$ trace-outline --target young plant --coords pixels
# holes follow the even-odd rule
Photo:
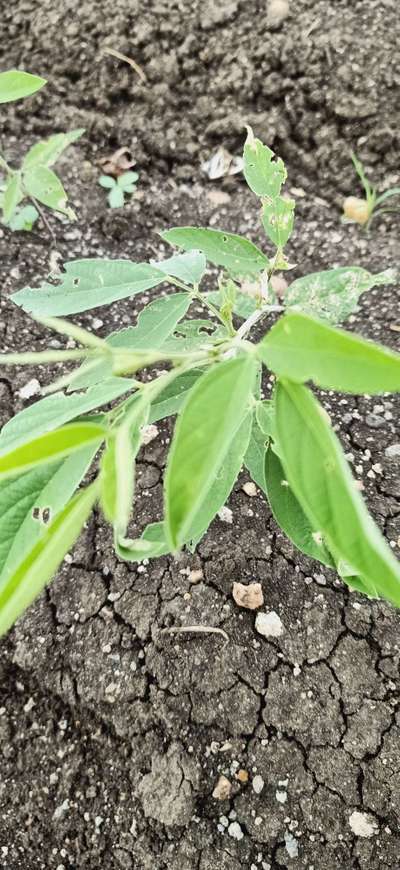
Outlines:
[[[4,174],[0,194],[0,201],[3,223],[13,230],[29,230],[40,215],[46,224],[46,219],[40,205],[67,216],[71,221],[77,216],[67,204],[67,195],[58,177],[50,167],[55,163],[66,148],[82,136],[84,129],[78,129],[67,133],[60,133],[38,142],[30,148],[25,156],[19,169],[12,168],[4,157],[0,155],[0,169]],[[6,103],[30,96],[46,84],[45,79],[17,70],[0,73],[0,103]],[[20,204],[29,199],[31,204],[20,208]]]
[[[125,200],[125,195],[134,193],[136,190],[136,185],[135,183],[139,177],[138,173],[133,171],[128,171],[123,173],[116,179],[109,175],[102,175],[99,179],[99,184],[110,191],[107,196],[108,203],[111,208],[119,208],[124,206]]]
[[[50,393],[9,420],[0,435],[0,633],[5,633],[50,579],[74,543],[97,502],[113,529],[116,555],[133,562],[175,552],[187,546],[192,552],[229,496],[243,464],[267,498],[276,521],[301,551],[336,570],[350,587],[371,597],[383,597],[400,606],[400,565],[368,513],[326,412],[307,383],[328,390],[372,395],[400,390],[400,355],[335,326],[356,309],[359,296],[373,286],[395,281],[391,270],[374,275],[359,267],[343,267],[300,277],[291,283],[281,304],[276,299],[271,280],[275,271],[290,268],[284,250],[292,231],[295,203],[281,192],[286,176],[285,165],[249,131],[244,148],[244,174],[249,187],[260,198],[262,226],[273,247],[269,254],[244,237],[215,229],[178,227],[162,233],[162,238],[182,251],[155,263],[86,259],[66,263],[64,272],[51,282],[16,292],[13,301],[46,327],[68,337],[68,349],[6,354],[0,358],[4,366],[79,361],[81,366],[66,373],[46,391]],[[164,481],[164,518],[131,536],[135,488],[135,462],[150,423],[177,415]],[[63,318],[145,292],[156,287],[155,299],[143,308],[136,323],[102,339]],[[217,290],[205,292],[200,287],[208,262],[222,271]],[[261,339],[252,339],[253,329],[278,311],[283,315]],[[274,374],[273,395],[263,398],[262,373]],[[192,303],[204,306],[205,317],[192,319],[188,315]],[[160,363],[163,369],[150,377],[154,365]],[[79,488],[90,468],[90,483]]]
[[[368,229],[373,219],[378,216],[388,212],[400,212],[400,205],[381,208],[379,206],[400,195],[400,187],[391,188],[378,195],[376,188],[371,185],[366,176],[363,165],[353,152],[351,158],[357,174],[361,181],[365,194],[365,199],[352,196],[346,198],[343,205],[344,212],[342,220],[346,223],[357,223]]]

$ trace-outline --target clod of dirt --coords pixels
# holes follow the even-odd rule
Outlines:
[[[144,776],[137,790],[146,817],[150,817],[167,826],[188,824],[194,810],[193,787],[197,785],[198,776],[194,761],[181,748],[178,743],[172,743],[166,754],[157,754],[153,755],[151,772]]]
[[[352,830],[356,836],[370,838],[378,833],[379,828],[374,819],[366,813],[354,811],[349,818],[349,823]]]
[[[230,781],[223,775],[221,775],[212,793],[213,798],[217,800],[224,801],[229,799],[231,792],[232,786]]]
[[[278,614],[274,611],[271,611],[267,613],[258,613],[256,617],[255,626],[257,632],[263,636],[268,637],[280,637],[284,631],[284,626]]]
[[[247,585],[237,582],[233,582],[232,595],[236,604],[240,607],[252,610],[256,609],[262,606],[264,602],[264,600],[261,583],[251,583]]]

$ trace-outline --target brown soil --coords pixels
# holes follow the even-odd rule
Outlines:
[[[195,555],[160,559],[143,568],[118,562],[100,515],[96,515],[54,583],[0,645],[0,867],[17,870],[89,868],[93,870],[267,870],[398,870],[400,809],[399,614],[390,606],[351,594],[332,573],[297,553],[278,530],[261,495],[251,499],[242,491],[243,473],[231,496],[232,526],[216,520]],[[272,65],[273,47],[280,61],[271,70],[290,80],[292,100],[306,99],[306,81],[335,82],[331,63],[349,62],[344,34],[358,35],[351,49],[366,69],[364,31],[373,46],[386,21],[385,44],[374,49],[386,61],[376,116],[339,122],[325,98],[320,114],[304,111],[304,133],[290,120],[289,135],[276,136],[291,164],[291,179],[312,192],[299,200],[297,224],[290,253],[298,274],[330,265],[356,263],[377,271],[398,259],[398,227],[377,223],[368,238],[355,228],[344,228],[327,197],[321,198],[321,178],[344,189],[350,182],[343,144],[395,124],[389,80],[395,9],[390,3],[294,3],[281,31],[267,31],[258,6],[256,28],[248,3],[226,3],[222,11],[205,4],[148,4],[136,24],[136,4],[103,3],[99,4],[39,4],[19,0],[8,39],[8,61],[48,72],[54,92],[33,123],[24,110],[8,114],[6,144],[16,156],[23,122],[27,138],[54,127],[60,94],[68,103],[62,126],[93,118],[87,141],[70,152],[59,168],[79,212],[78,225],[55,225],[58,250],[64,260],[84,256],[121,256],[139,260],[164,253],[157,231],[175,224],[217,225],[261,241],[254,199],[237,181],[229,188],[230,202],[215,209],[199,176],[198,153],[220,141],[236,149],[242,135],[220,127],[214,140],[197,103],[206,88],[208,124],[229,114],[230,105],[244,113],[270,111],[250,77],[233,90],[237,50],[247,51],[258,74],[252,44],[263,48],[263,63]],[[375,518],[398,554],[400,537],[400,463],[385,451],[398,440],[399,399],[323,395]],[[42,347],[47,335],[6,301],[10,291],[46,274],[51,250],[45,233],[13,234],[0,229],[2,348]],[[161,172],[129,207],[112,213],[105,208],[104,192],[96,186],[95,146],[130,143],[134,126],[140,160]],[[400,289],[379,288],[364,299],[349,327],[395,348],[398,337]],[[139,463],[137,526],[159,515],[168,425],[160,425],[160,436],[144,450]],[[279,613],[285,632],[271,643],[254,632],[254,615],[236,608],[230,592],[234,581],[261,581],[267,608]],[[3,371],[0,383],[0,422],[25,405],[17,392],[35,373],[22,369]],[[136,309],[127,301],[82,316],[80,321],[105,334],[132,319]],[[137,86],[130,70],[93,58],[103,41],[131,55],[144,67],[152,87]],[[149,93],[158,94],[156,71],[176,52],[180,65],[194,63],[185,103],[181,79],[166,76],[162,103],[148,104]],[[230,643],[217,636],[160,636],[162,626],[197,623],[223,627]],[[315,137],[328,121],[336,126],[327,146],[338,162],[319,161]],[[349,821],[354,811],[366,813],[375,830],[371,837],[355,836]],[[221,773],[233,781],[231,800],[218,803],[211,794]],[[314,22],[308,59],[298,35]],[[273,101],[287,120],[290,103],[283,90]],[[169,149],[168,129],[180,143],[176,159]],[[243,839],[235,840],[225,820],[239,824]],[[187,571],[201,569],[204,577],[192,586]],[[258,795],[252,784],[257,773],[266,783]],[[247,784],[236,777],[239,770],[248,772]],[[178,51],[194,35],[186,55]],[[350,96],[336,87],[334,99]],[[208,67],[200,54],[212,52]],[[270,139],[261,121],[258,132]]]

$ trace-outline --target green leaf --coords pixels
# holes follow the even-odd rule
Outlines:
[[[0,435],[0,456],[35,438],[59,427],[74,419],[116,399],[133,388],[133,382],[128,379],[118,378],[111,378],[82,394],[66,395],[62,392],[54,394],[38,401],[23,410],[8,421],[3,428]]]
[[[162,238],[171,244],[182,248],[187,251],[198,250],[202,251],[207,259],[214,264],[225,267],[230,273],[243,276],[255,274],[269,267],[268,258],[250,241],[240,236],[218,230],[188,227],[179,227],[161,233]]]
[[[149,417],[148,423],[153,423],[179,412],[187,398],[190,391],[196,382],[203,373],[201,369],[191,369],[190,371],[184,372],[180,375],[159,394],[150,406]]]
[[[267,497],[275,520],[286,535],[300,551],[328,566],[335,567],[335,563],[324,544],[322,535],[313,528],[289,485],[279,458],[270,445],[264,456],[266,488]]]
[[[124,193],[122,189],[116,185],[109,191],[108,197],[108,202],[111,208],[119,208],[123,207],[124,203]]]
[[[46,206],[71,218],[71,211],[67,206],[67,195],[60,181],[55,173],[47,167],[39,165],[25,171],[23,177],[23,185],[28,194]]]
[[[265,467],[265,459],[268,440],[268,436],[261,430],[254,413],[250,439],[244,459],[244,463],[253,480],[260,488],[264,492],[266,492]]]
[[[133,505],[135,478],[135,459],[141,444],[141,427],[147,422],[148,406],[145,398],[139,399],[113,434],[106,452],[106,457],[103,462],[101,486],[102,490],[102,502],[107,512],[106,516],[113,522],[117,538],[125,535]],[[109,485],[112,491],[107,495],[105,491]]]
[[[139,562],[145,559],[153,559],[169,553],[170,549],[165,537],[165,528],[163,522],[157,522],[148,525],[144,530],[140,538],[134,539],[116,538],[114,544],[117,556],[126,561]]]
[[[14,231],[30,231],[40,215],[37,210],[33,205],[27,205],[24,207],[16,210],[9,223],[10,228]]]
[[[6,103],[30,96],[41,88],[46,84],[46,80],[38,76],[18,70],[12,70],[0,73],[0,103]]]
[[[262,213],[262,221],[265,231],[272,242],[279,248],[283,248],[291,235],[293,229],[294,217],[295,201],[291,199],[287,199],[283,197],[278,197],[270,203],[264,203]]]
[[[137,172],[132,171],[128,171],[122,174],[117,178],[117,183],[121,188],[125,190],[132,185],[138,180],[139,176]]]
[[[59,283],[55,285],[46,282],[38,289],[27,287],[11,296],[12,300],[26,311],[35,315],[68,315],[111,303],[115,301],[135,295],[153,287],[165,280],[164,273],[145,263],[135,263],[123,260],[110,260],[84,259],[65,263],[65,272],[57,276]]]
[[[373,275],[361,267],[338,267],[340,268],[310,274],[294,281],[285,292],[285,306],[290,307],[297,307],[302,311],[333,323],[337,323],[347,318],[357,307],[358,300],[362,294],[377,285],[395,283],[396,279],[396,274],[394,270],[389,270]]]
[[[97,481],[94,484],[78,493],[56,517],[43,535],[34,545],[15,571],[0,584],[0,637],[7,631],[42,590],[55,573],[66,554],[74,544],[91,512],[97,496]]]
[[[127,328],[111,334],[105,341],[113,348],[122,348],[134,351],[139,350],[157,350],[162,347],[164,343],[188,309],[191,301],[189,295],[185,293],[180,293],[162,297],[149,304],[140,312],[136,326]],[[112,360],[101,360],[73,380],[73,389],[80,389],[97,383],[110,376],[112,371]],[[83,363],[83,369],[88,364]]]
[[[24,171],[31,169],[40,165],[50,167],[57,161],[65,149],[71,144],[78,140],[83,134],[86,131],[82,128],[73,130],[67,133],[60,133],[50,136],[47,140],[42,140],[34,144],[28,151],[23,160],[22,167]]]
[[[253,135],[251,128],[247,127],[248,134],[244,147],[243,158],[244,156],[244,168],[243,170],[246,181],[251,190],[259,196],[273,199],[279,195],[282,186],[286,179],[287,173],[283,162],[279,157],[274,161],[274,152]]]
[[[257,297],[252,297],[238,291],[233,308],[233,313],[237,316],[244,320],[248,318],[257,308]],[[222,305],[222,294],[218,291],[211,291],[203,295],[215,305],[220,306]]]
[[[247,411],[256,373],[256,362],[248,355],[220,363],[204,374],[194,386],[178,419],[169,455],[165,481],[166,522],[167,538],[174,550],[186,540],[188,531],[192,529],[207,499],[211,486],[223,466],[224,461]]]
[[[17,475],[37,466],[61,459],[82,448],[96,445],[100,446],[106,431],[101,425],[92,423],[73,423],[51,432],[40,436],[0,456],[0,480]]]
[[[209,346],[212,346],[216,340],[221,340],[221,337],[226,337],[226,331],[224,327],[209,320],[203,319],[192,319],[183,321],[177,325],[172,336],[165,341],[163,345],[163,350],[169,353],[184,353]]]
[[[4,191],[2,202],[3,219],[5,223],[9,223],[13,217],[17,206],[23,197],[21,182],[21,176],[19,172],[14,172],[8,176],[6,187]]]
[[[400,196],[400,187],[395,187],[388,189],[378,196],[375,202],[375,206],[379,205],[388,199],[396,196]]]
[[[259,427],[264,434],[268,436],[274,437],[275,423],[275,419],[274,400],[262,400],[256,403],[256,419]]]
[[[152,261],[152,265],[160,270],[166,275],[177,278],[182,281],[190,285],[198,285],[202,278],[206,268],[206,259],[204,255],[201,251],[191,250],[182,254],[174,255],[167,259],[159,261]]]
[[[248,448],[252,424],[252,414],[248,412],[233,439],[223,462],[209,488],[207,496],[196,514],[194,522],[186,534],[186,539],[181,543],[191,544],[190,548],[192,552],[204,535],[212,521],[218,512],[225,504],[228,499],[239,474]]]
[[[400,355],[390,350],[352,334],[327,325],[299,312],[290,312],[278,321],[258,346],[259,353],[264,363],[278,375],[300,383],[311,380],[318,386],[343,392],[376,394],[376,393],[400,391]]]
[[[15,210],[18,204],[23,198],[21,183],[21,176],[19,172],[14,172],[8,176],[5,190],[3,196],[2,206],[4,223],[8,224],[11,220],[15,213]]]
[[[278,382],[275,399],[277,440],[286,478],[296,497],[314,529],[320,532],[336,562],[345,561],[366,586],[369,594],[387,598],[400,606],[400,565],[370,516],[356,487],[340,444],[327,419],[326,413],[306,387],[287,381]]]
[[[103,188],[108,189],[112,189],[116,186],[116,182],[114,178],[111,176],[105,175],[103,175],[99,177],[98,182]]]
[[[71,497],[86,473],[98,448],[91,446],[75,453],[59,462],[34,468],[20,476],[0,483],[0,582],[13,571],[29,551],[45,529],[47,524],[60,512]]]

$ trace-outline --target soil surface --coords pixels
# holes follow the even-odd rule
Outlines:
[[[251,498],[241,489],[248,478],[243,472],[231,496],[232,524],[216,519],[195,553],[140,566],[121,564],[114,556],[110,531],[96,513],[53,583],[0,645],[0,866],[12,870],[243,870],[398,870],[400,849],[399,613],[392,606],[350,593],[331,572],[299,554],[278,530],[261,493]],[[343,145],[364,136],[372,165],[385,154],[383,177],[388,180],[395,138],[383,146],[383,131],[396,129],[392,87],[396,74],[390,45],[395,36],[395,7],[390,3],[294,3],[280,29],[267,28],[263,4],[168,4],[102,3],[60,4],[22,0],[3,14],[8,62],[49,74],[52,92],[33,120],[25,109],[7,113],[5,144],[15,158],[38,133],[78,123],[91,124],[86,139],[60,161],[60,171],[80,218],[76,225],[52,220],[58,240],[53,245],[40,229],[29,235],[0,229],[0,329],[2,349],[42,348],[49,335],[8,302],[9,292],[43,277],[55,261],[95,255],[144,260],[167,252],[156,232],[175,224],[207,224],[246,234],[261,245],[256,201],[238,180],[212,183],[201,180],[199,162],[217,143],[238,150],[242,131],[223,126],[227,117],[261,115],[254,128],[272,144],[268,119],[273,109],[286,125],[274,140],[289,161],[291,183],[305,186],[307,197],[299,196],[290,260],[298,264],[294,276],[335,265],[359,264],[376,272],[398,261],[398,226],[377,222],[369,236],[342,224],[327,190],[348,188],[350,172]],[[400,462],[393,445],[398,445],[399,397],[350,397],[321,393],[373,515],[398,556],[400,552]],[[151,180],[140,188],[140,196],[123,210],[107,211],[94,160],[112,145],[132,144]],[[399,346],[399,289],[391,286],[367,294],[348,327],[395,348]],[[162,471],[172,427],[162,422],[158,437],[139,455],[137,528],[160,516]],[[283,624],[282,635],[268,640],[256,633],[254,614],[237,608],[232,598],[233,581],[262,583],[266,611],[275,610]],[[0,424],[28,404],[19,391],[34,375],[45,385],[50,373],[19,368],[0,373]],[[81,315],[78,321],[103,335],[131,322],[146,296]],[[375,93],[364,69],[380,83],[375,114],[340,117],[333,106],[355,94],[365,104]],[[97,55],[104,42],[132,56],[145,70],[149,83],[141,86],[130,69]],[[230,641],[216,635],[161,635],[162,627],[192,624],[223,628]],[[233,784],[229,800],[218,801],[211,795],[222,774]],[[261,83],[272,73],[283,89],[272,97]],[[351,64],[351,82],[337,86],[339,64]],[[224,188],[225,204],[216,206],[212,195]],[[320,105],[310,102],[313,90],[322,94]],[[318,146],[319,132],[332,128]]]
[[[245,123],[252,124],[256,133],[288,162],[293,182],[332,193],[352,190],[353,174],[349,170],[349,150],[355,149],[379,182],[398,172],[400,126],[398,92],[400,80],[398,53],[400,30],[397,0],[290,0],[271,0],[279,10],[272,15],[266,0],[152,0],[68,0],[19,0],[2,4],[0,52],[2,68],[21,66],[49,78],[49,86],[34,100],[34,115],[29,101],[6,113],[5,131],[31,131],[36,136],[59,128],[87,127],[87,152],[92,152],[96,144],[129,145],[139,165],[153,176],[157,170],[184,179],[199,178],[201,162],[221,144],[235,154],[241,152]],[[129,64],[103,53],[104,48],[120,51],[141,66],[145,82]]]

